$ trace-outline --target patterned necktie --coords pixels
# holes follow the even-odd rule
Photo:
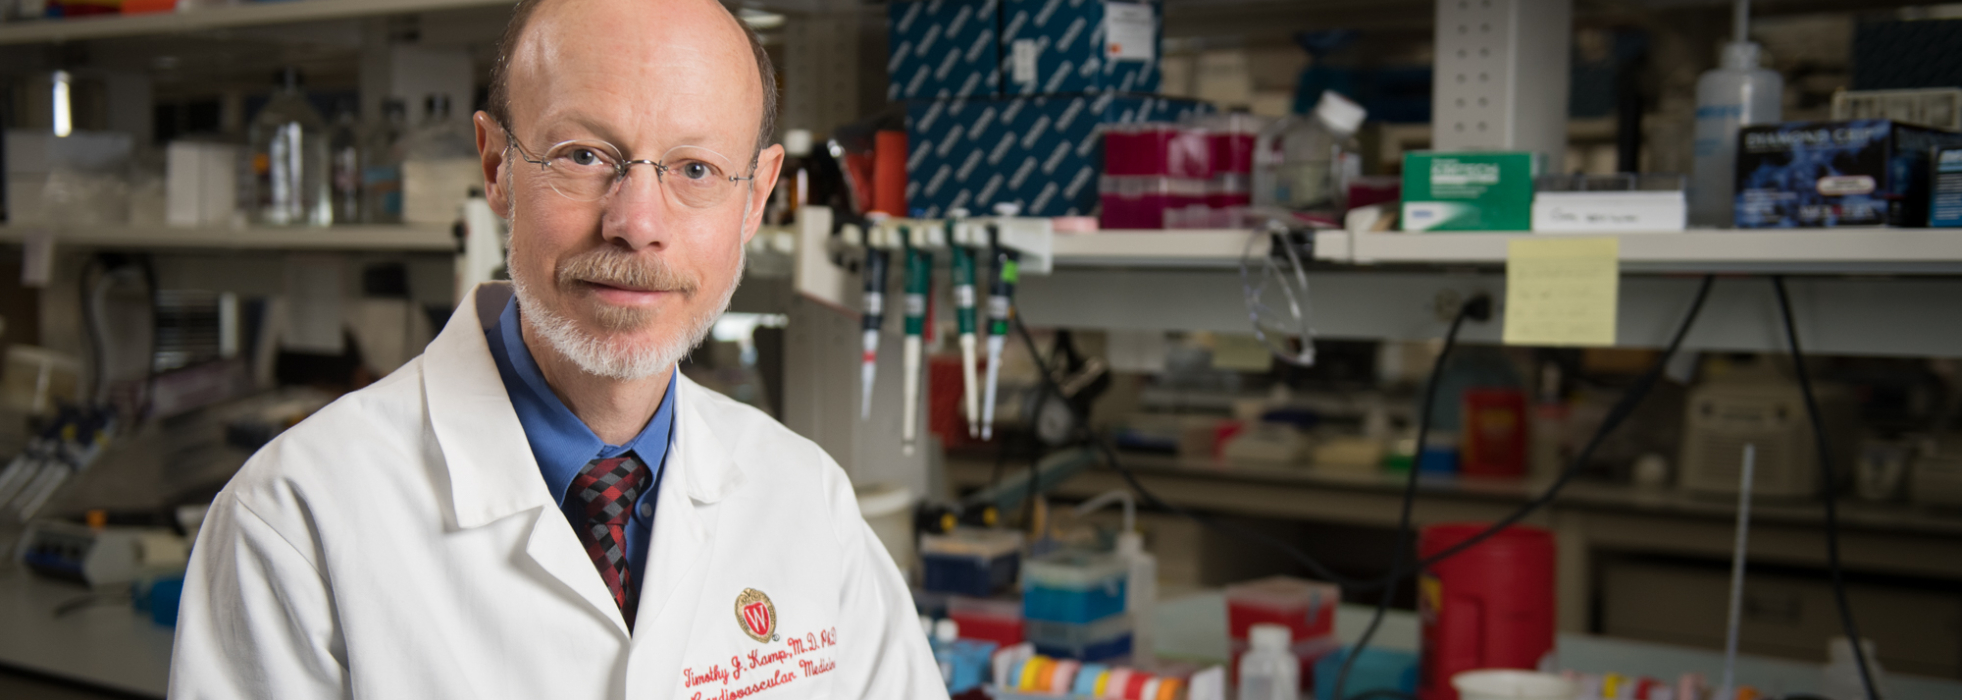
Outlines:
[[[626,552],[625,529],[637,499],[646,487],[650,472],[639,460],[631,456],[593,460],[573,479],[570,489],[584,506],[585,527],[574,528],[624,617],[628,630],[633,628],[639,589],[634,583]]]

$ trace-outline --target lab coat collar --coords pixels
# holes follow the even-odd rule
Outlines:
[[[482,283],[464,299],[439,336],[431,344],[421,365],[431,426],[444,458],[452,521],[457,528],[474,528],[535,507],[556,508],[524,438],[524,433],[493,361],[484,334],[514,292],[507,281]],[[676,382],[674,452],[667,463],[669,484],[683,485],[689,498],[697,504],[715,503],[743,484],[743,475],[704,412],[712,409],[712,399],[695,395],[706,390],[682,375]]]

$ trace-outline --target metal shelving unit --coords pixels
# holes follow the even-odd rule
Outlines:
[[[1741,272],[1803,274],[1962,274],[1962,232],[1940,229],[1873,228],[1844,228],[1840,229],[1701,229],[1688,231],[1597,235],[1618,238],[1624,272]],[[1569,235],[1501,232],[1451,233],[1372,233],[1326,232],[1316,237],[1316,259],[1331,263],[1433,265],[1503,265],[1509,241],[1524,237]]]

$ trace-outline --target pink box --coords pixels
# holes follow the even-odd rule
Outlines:
[[[1168,229],[1168,212],[1179,212],[1204,201],[1204,182],[1199,180],[1153,176],[1115,176],[1107,175],[1100,179],[1101,210],[1099,223],[1103,229]]]
[[[1108,125],[1105,135],[1105,176],[1162,176],[1203,179],[1211,176],[1211,148],[1204,131],[1183,128],[1176,124],[1152,122]]]

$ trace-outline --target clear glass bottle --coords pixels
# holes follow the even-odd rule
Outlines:
[[[362,160],[360,141],[353,106],[344,106],[337,116],[329,137],[331,168],[331,196],[334,222],[344,224],[358,223],[363,219]]]
[[[309,103],[300,87],[301,77],[297,69],[287,68],[280,74],[279,87],[254,119],[249,128],[251,185],[248,211],[255,223],[278,226],[295,225],[327,226],[333,222],[328,137],[325,122]]]
[[[469,119],[452,117],[449,99],[443,95],[432,95],[427,98],[425,120],[407,137],[402,164],[403,220],[412,224],[450,224],[459,217],[459,207],[473,188],[481,189],[484,183],[472,125]]]
[[[406,105],[398,98],[384,101],[382,119],[368,127],[362,135],[362,210],[364,223],[392,224],[401,222],[403,209],[402,174],[403,152],[408,125]]]
[[[1367,115],[1363,107],[1333,91],[1325,91],[1313,114],[1306,116],[1296,115],[1277,120],[1262,130],[1255,144],[1253,198],[1254,206],[1280,208],[1297,211],[1322,211],[1340,214],[1346,199],[1345,184],[1360,173],[1359,146],[1353,137]]]

